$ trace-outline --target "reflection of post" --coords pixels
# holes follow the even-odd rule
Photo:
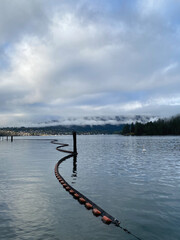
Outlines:
[[[77,148],[76,137],[76,133],[77,132],[73,131],[73,151],[76,155],[77,153]]]
[[[76,177],[77,175],[77,155],[74,155],[73,158],[73,175],[71,176]]]
[[[72,177],[75,178],[77,177],[77,146],[76,137],[76,133],[74,130],[72,134],[73,134],[73,172]]]

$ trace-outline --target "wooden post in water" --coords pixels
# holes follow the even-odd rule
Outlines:
[[[11,136],[11,142],[13,142],[13,136]]]
[[[73,131],[73,151],[76,155],[77,153],[77,148],[76,137],[76,133],[77,132]]]

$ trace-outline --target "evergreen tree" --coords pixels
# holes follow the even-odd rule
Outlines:
[[[145,124],[139,123],[141,122],[137,122],[134,124],[132,123],[131,125],[127,124],[124,127],[122,131],[122,134],[128,134],[140,136],[143,135],[180,135],[180,116],[176,116],[169,119],[160,119],[154,122],[151,121]]]
[[[125,124],[123,128],[122,133],[124,135],[126,135],[130,133],[130,125],[129,124]]]

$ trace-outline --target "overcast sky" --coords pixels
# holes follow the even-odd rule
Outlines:
[[[180,113],[180,1],[175,0],[65,0],[0,0],[0,126],[14,125],[22,125],[23,123],[40,122],[67,117],[130,115],[139,114],[148,115],[169,116]]]

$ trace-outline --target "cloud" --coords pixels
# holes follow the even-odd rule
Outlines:
[[[178,3],[169,1],[142,1],[85,1],[52,1],[46,0],[28,1],[22,0],[18,1],[14,0],[10,5],[10,1],[0,2],[0,100],[1,104],[0,111],[2,118],[9,122],[12,115],[15,123],[21,121],[39,121],[73,115],[73,116],[114,114],[158,114],[158,109],[162,109],[161,115],[167,115],[168,110],[171,113],[179,113],[170,103],[175,95],[178,100],[180,83],[179,78],[180,71],[179,64],[179,42],[180,34],[178,22],[179,18]],[[166,99],[155,104],[156,99]],[[175,106],[179,106],[179,100]]]
[[[48,17],[45,10],[43,2],[47,2],[48,1],[36,0],[29,1],[23,0],[8,0],[4,1],[1,1],[0,6],[0,43],[6,45],[10,45],[14,41],[18,41],[25,34],[38,34],[39,36],[43,34],[45,30],[48,23]]]

